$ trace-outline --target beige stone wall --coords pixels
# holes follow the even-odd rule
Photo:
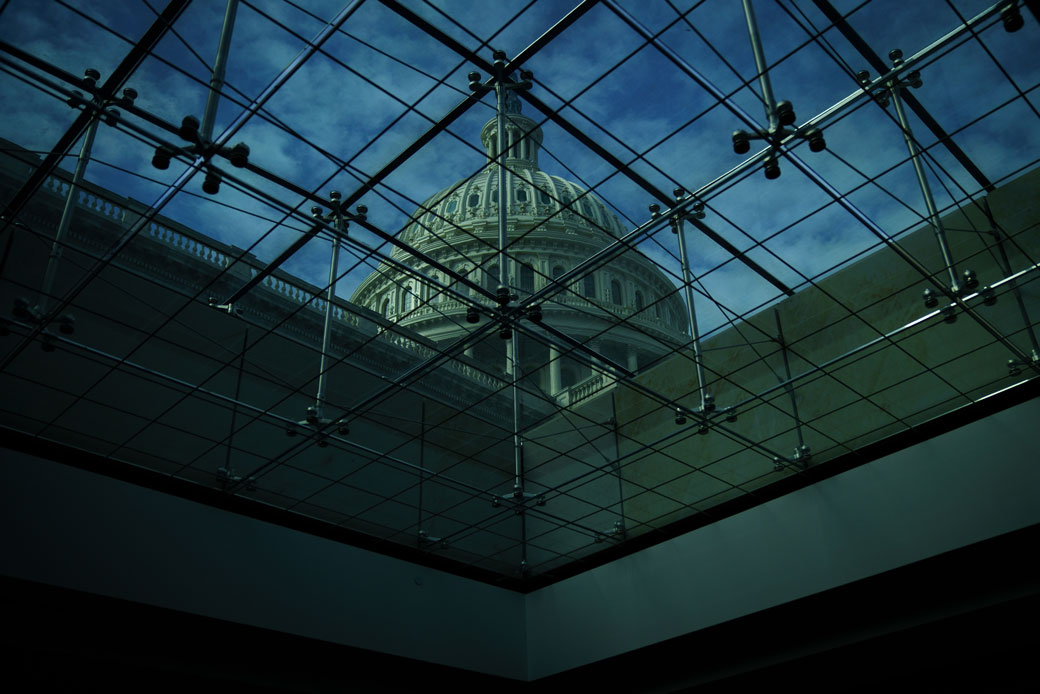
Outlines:
[[[1032,372],[1009,376],[1007,361],[1014,353],[994,337],[987,324],[1028,355],[1032,349],[1020,308],[1008,284],[998,289],[996,306],[985,306],[979,297],[966,299],[983,323],[958,309],[953,324],[938,315],[928,318],[921,291],[933,285],[891,249],[882,247],[800,292],[703,342],[708,388],[720,409],[736,404],[738,419],[732,423],[716,416],[708,434],[699,435],[695,417],[677,427],[674,410],[632,387],[621,385],[574,409],[574,425],[590,428],[595,442],[596,423],[609,419],[612,399],[619,425],[616,444],[603,437],[597,451],[576,452],[570,470],[604,461],[614,447],[620,457],[625,520],[630,537],[710,507],[797,472],[791,465],[777,470],[772,455],[791,458],[799,442],[790,394],[778,383],[786,375],[782,348],[776,340],[778,316],[786,342],[793,385],[804,441],[811,449],[813,466],[963,405],[1028,377]],[[1040,258],[1040,170],[1002,186],[986,198],[994,220],[1008,237],[1004,245],[1013,271],[1025,270]],[[943,222],[958,270],[974,269],[982,287],[998,282],[1005,276],[993,226],[980,206],[945,215]],[[695,409],[699,404],[695,367],[688,354],[676,355],[635,380],[637,384]],[[899,238],[897,243],[946,285],[946,277],[933,230],[926,224]],[[613,485],[569,485],[571,498],[605,505],[618,496],[616,476]],[[1040,284],[1031,273],[1018,283],[1032,321],[1040,320]],[[576,437],[561,430],[554,435],[558,451],[567,447],[564,436]],[[539,468],[544,472],[569,466],[564,460]],[[565,476],[545,474],[547,485]]]

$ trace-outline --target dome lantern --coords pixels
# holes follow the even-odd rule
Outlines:
[[[512,91],[508,91],[505,98],[506,104],[505,114],[506,122],[506,155],[505,163],[507,168],[527,168],[538,169],[538,160],[537,156],[543,137],[541,128],[535,121],[521,113],[521,99]],[[497,159],[497,118],[492,118],[482,127],[481,140],[487,154],[488,164]]]

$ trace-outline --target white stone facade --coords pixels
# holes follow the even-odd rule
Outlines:
[[[508,255],[507,281],[514,293],[523,296],[553,284],[556,279],[627,231],[601,200],[576,184],[538,170],[538,151],[543,135],[536,122],[520,114],[515,100],[508,116],[506,171]],[[588,276],[575,281],[542,305],[545,322],[633,370],[688,340],[685,309],[672,282],[651,261],[637,251],[628,250]],[[399,238],[439,263],[495,292],[499,282],[498,215],[498,167],[491,163],[496,154],[497,122],[492,118],[480,133],[490,164],[475,175],[438,192],[420,206]],[[421,283],[385,263],[361,283],[351,300],[442,344],[454,341],[473,327],[465,322],[466,304],[440,292],[435,285]],[[526,338],[521,346],[521,367],[543,392],[558,397],[568,389],[598,377],[589,365]],[[498,368],[504,362],[501,342],[496,335],[466,353]],[[444,274],[397,248],[392,256],[443,285]]]

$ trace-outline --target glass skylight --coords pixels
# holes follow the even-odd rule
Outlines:
[[[0,179],[1,427],[17,445],[179,493],[207,489],[275,520],[518,588],[540,585],[815,479],[878,444],[1036,376],[1040,369],[1037,337],[1040,161],[1040,29],[1033,5],[1016,2],[779,1],[737,2],[449,2],[240,0],[229,13],[220,3],[102,3],[16,0],[0,5]],[[495,85],[511,85],[499,122]]]

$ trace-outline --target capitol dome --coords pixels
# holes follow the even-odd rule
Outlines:
[[[508,285],[520,298],[553,283],[559,277],[625,233],[625,227],[600,199],[577,184],[538,169],[538,155],[544,134],[536,122],[520,113],[519,99],[511,93],[507,99],[506,174]],[[632,371],[688,340],[685,310],[672,282],[650,260],[636,250],[629,250],[590,274],[576,280],[542,304],[544,323],[591,347],[595,351]],[[493,118],[481,130],[481,140],[487,153],[487,164],[481,171],[446,188],[422,202],[398,238],[430,258],[494,292],[499,284],[498,213],[497,120]],[[419,281],[386,262],[360,283],[351,300],[444,346],[468,332],[473,326],[465,321],[467,305]],[[567,390],[599,376],[586,360],[569,357],[566,351],[524,338],[520,351],[520,366],[544,394],[565,398]],[[465,352],[486,365],[489,371],[502,370],[504,348],[496,333]],[[391,257],[443,285],[450,278],[398,247]],[[491,306],[495,303],[482,296],[473,299]],[[459,292],[467,292],[465,285],[456,285]]]

